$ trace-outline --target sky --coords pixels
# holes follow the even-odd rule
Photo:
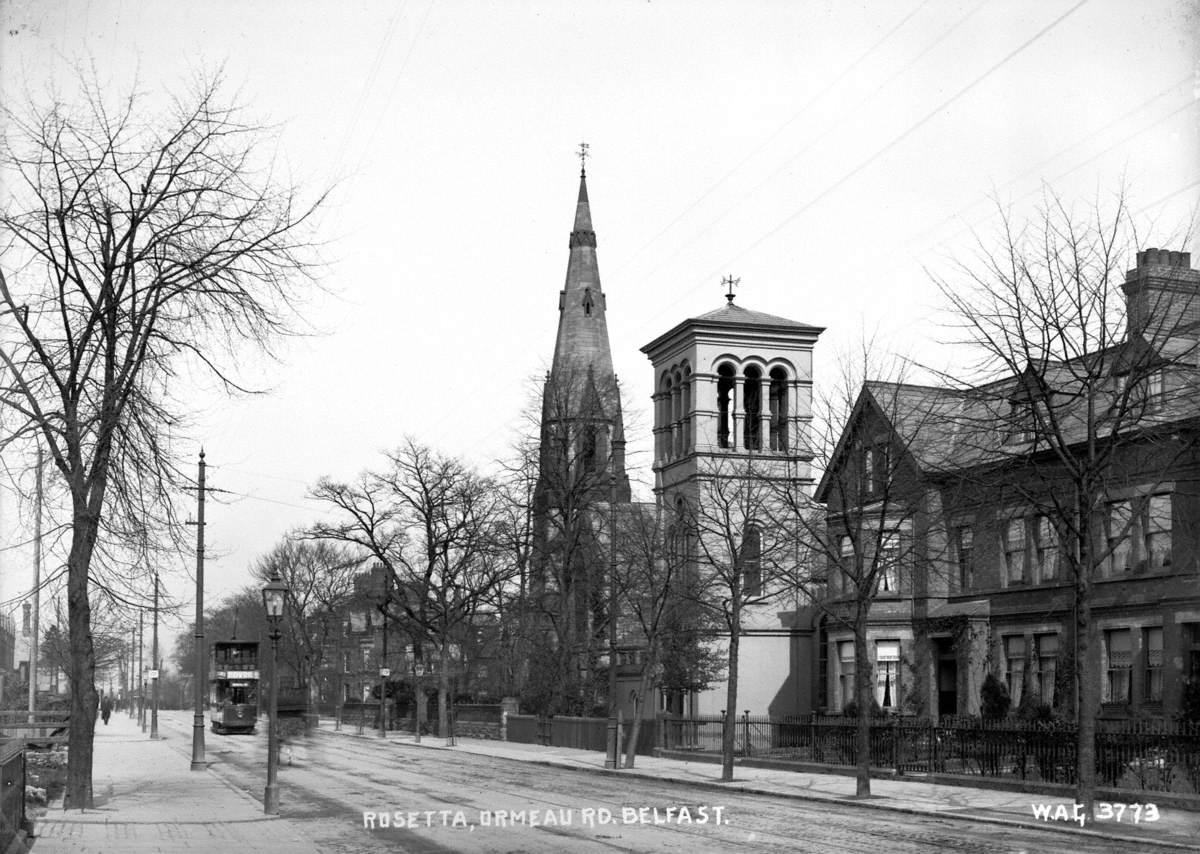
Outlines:
[[[580,142],[589,144],[588,183],[615,367],[624,389],[631,464],[645,497],[650,483],[651,370],[639,348],[680,321],[723,305],[722,277],[739,277],[738,304],[827,328],[816,348],[816,385],[834,376],[836,359],[868,335],[894,351],[941,364],[949,358],[932,275],[995,239],[997,201],[1019,217],[1032,215],[1045,186],[1079,206],[1125,189],[1152,245],[1199,251],[1181,236],[1200,196],[1198,7],[1176,0],[956,0],[596,2],[396,2],[273,0],[192,3],[4,0],[0,4],[0,98],[72,90],[73,68],[88,65],[113,92],[135,83],[152,98],[183,89],[192,75],[222,69],[232,96],[275,131],[266,141],[282,171],[312,194],[333,190],[318,223],[325,248],[321,289],[300,305],[312,334],[285,342],[275,362],[245,356],[245,372],[266,394],[228,399],[201,384],[188,395],[197,419],[177,451],[191,461],[203,445],[210,485],[226,490],[207,505],[206,601],[212,602],[250,582],[249,566],[289,531],[323,517],[306,493],[319,477],[352,478],[408,435],[488,469],[523,429],[533,384],[550,365],[578,183]],[[27,508],[0,496],[0,595],[7,610],[28,590]],[[191,559],[162,567],[172,596],[192,613]]]

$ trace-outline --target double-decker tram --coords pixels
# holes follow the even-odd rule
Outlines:
[[[230,732],[253,732],[257,723],[260,674],[259,669],[259,643],[255,641],[231,641],[215,641],[212,646],[212,659],[210,663],[211,684],[209,717],[212,731],[219,734]]]

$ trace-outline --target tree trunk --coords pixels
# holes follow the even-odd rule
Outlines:
[[[871,669],[867,651],[866,631],[868,611],[860,606],[856,614],[854,628],[855,660],[855,702],[858,712],[855,731],[856,797],[871,797],[870,762],[870,731],[873,709],[871,691]]]
[[[737,719],[736,705],[737,701],[738,658],[740,635],[740,607],[735,601],[732,606],[728,660],[728,672],[726,710],[722,734],[722,782],[733,781],[734,755]]]
[[[63,808],[90,809],[94,806],[92,786],[93,738],[99,698],[94,684],[95,662],[88,593],[88,569],[97,534],[97,519],[85,508],[78,508],[74,511],[71,549],[68,558],[68,623],[70,659],[68,665],[68,677],[71,694],[67,781]]]
[[[642,725],[642,714],[646,695],[651,689],[651,676],[652,664],[647,660],[642,671],[637,696],[633,708],[633,717],[629,729],[627,741],[624,768],[634,768],[636,751]]]
[[[1085,574],[1076,578],[1076,615],[1075,626],[1076,640],[1075,677],[1078,688],[1077,729],[1077,780],[1076,801],[1083,805],[1087,822],[1092,820],[1095,796],[1096,774],[1095,740],[1097,715],[1099,710],[1099,668],[1095,653],[1096,646],[1093,642],[1090,607],[1091,584],[1088,563],[1081,562],[1080,573]]]
[[[439,672],[438,703],[439,735],[443,738],[449,738],[451,734],[449,726],[449,704],[450,680],[447,644],[443,639],[439,649]]]

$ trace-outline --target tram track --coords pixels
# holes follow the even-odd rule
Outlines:
[[[635,852],[651,850],[695,854],[706,852],[839,852],[843,854],[878,854],[883,851],[905,854],[940,850],[1004,854],[1033,851],[1060,854],[1088,851],[1118,854],[1132,849],[1096,838],[872,810],[859,806],[696,787],[639,777],[604,775],[492,757],[420,748],[416,746],[320,731],[292,742],[293,763],[279,768],[283,816],[312,824],[309,831],[331,850],[341,852],[528,852],[532,854],[568,851]],[[361,812],[462,812],[477,824],[482,812],[566,811],[575,817],[569,826],[478,827],[473,831],[432,825],[415,829],[365,829]],[[265,774],[265,734],[208,738],[213,770],[232,785],[259,799]],[[619,816],[624,808],[695,806],[706,803],[723,805],[728,825],[581,825],[580,812],[586,805],[603,806]]]

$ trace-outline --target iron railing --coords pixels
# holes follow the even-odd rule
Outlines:
[[[955,721],[949,725],[905,718],[877,718],[870,726],[870,765],[903,774],[943,773],[1033,782],[1075,783],[1077,729],[1073,724],[1051,723]],[[1190,724],[1117,722],[1107,721],[1098,725],[1095,750],[1098,782],[1103,786],[1140,790],[1200,794],[1200,725]],[[771,758],[840,766],[855,765],[857,724],[854,718],[824,716],[778,719],[741,714],[735,721],[735,754],[744,757]],[[661,745],[667,749],[720,753],[724,718],[720,716],[660,719]]]
[[[25,827],[25,748],[22,741],[14,740],[0,746],[0,850],[8,850],[13,841]]]
[[[598,751],[604,752],[607,748],[607,718],[560,716],[545,717],[510,714],[506,717],[507,723],[506,736],[508,741]],[[642,755],[651,755],[659,740],[655,720],[643,720],[635,753]],[[625,720],[624,725],[628,733],[631,722]]]

